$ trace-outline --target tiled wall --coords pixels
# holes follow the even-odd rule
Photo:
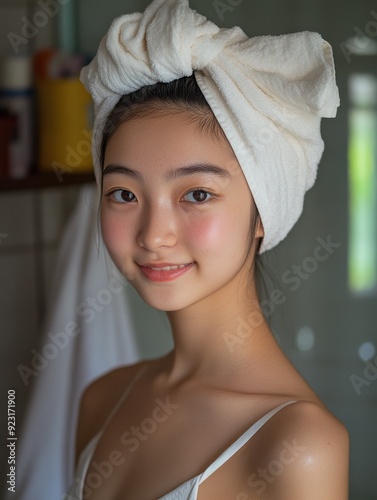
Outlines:
[[[25,359],[36,344],[41,330],[41,317],[50,285],[56,251],[62,228],[70,212],[78,188],[66,188],[35,191],[0,192],[0,306],[1,316],[0,359],[2,374],[0,381],[1,412],[2,422],[5,422],[4,409],[7,390],[14,387],[17,392],[17,425],[21,424],[29,393],[18,375],[16,367]],[[17,46],[17,51],[11,43],[8,35],[12,33],[23,37],[22,30],[26,20],[32,20],[37,2],[33,0],[0,0],[0,58],[18,54],[32,54],[35,49],[49,46],[54,39],[55,21],[51,18],[36,34]],[[0,471],[4,472],[5,452],[0,456]],[[2,439],[5,432],[4,424],[0,431]]]
[[[6,397],[7,389],[16,388],[17,402],[17,427],[20,428],[32,384],[25,386],[17,370],[20,364],[29,365],[31,349],[38,347],[42,331],[43,314],[47,304],[55,268],[57,252],[61,236],[68,218],[74,207],[79,191],[79,186],[0,193],[0,289],[1,331],[0,365],[4,375],[0,379],[0,392],[3,402]],[[4,470],[5,463],[0,463],[0,470]],[[6,431],[4,425],[0,432]],[[4,452],[1,459],[5,458]]]
[[[15,352],[15,345],[27,350],[28,342],[35,343],[38,339],[42,319],[53,276],[56,254],[60,238],[66,222],[73,207],[78,193],[78,186],[70,187],[8,192],[2,192],[0,196],[0,274],[1,278],[0,295],[2,318],[1,326],[6,334],[1,342],[7,342],[6,348],[1,350],[2,366],[15,367],[14,361],[21,356],[21,350]]]

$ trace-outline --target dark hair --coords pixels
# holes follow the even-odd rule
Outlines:
[[[147,86],[129,94],[122,96],[108,117],[104,125],[100,148],[98,152],[101,166],[103,171],[106,149],[109,141],[121,124],[131,119],[147,117],[158,113],[162,115],[186,111],[192,115],[192,119],[201,130],[209,131],[222,145],[224,140],[229,144],[228,140],[199,87],[194,75],[175,80],[169,83],[159,83]],[[259,215],[258,210],[253,200],[250,224],[248,256],[250,251],[254,251],[254,256],[250,276],[254,274],[259,301],[261,300],[263,282],[258,251],[262,242],[262,237],[256,241],[254,237]],[[101,174],[100,185],[102,198],[103,184],[103,179]],[[232,149],[232,156],[236,156]]]

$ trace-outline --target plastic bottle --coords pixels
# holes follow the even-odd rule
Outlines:
[[[0,107],[0,180],[9,178],[9,171],[10,163],[9,159],[10,153],[10,148],[11,144],[15,137],[17,129],[17,117],[13,115],[7,110]]]
[[[33,161],[33,146],[34,142],[32,121],[33,109],[32,65],[30,57],[24,56],[11,56],[3,60],[3,65],[2,78],[0,90],[0,105],[16,116],[18,125],[16,134],[10,146],[9,173],[9,178],[22,178],[28,176],[30,173]]]

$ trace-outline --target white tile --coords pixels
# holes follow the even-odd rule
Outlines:
[[[15,245],[32,244],[34,240],[33,219],[33,193],[30,191],[24,191],[20,192],[1,193],[0,198],[0,253],[3,248],[8,248]]]
[[[18,255],[0,255],[0,274],[1,278],[0,286],[1,322],[0,351],[0,363],[3,375],[0,381],[0,389],[2,394],[6,394],[7,390],[13,387],[16,391],[17,403],[17,424],[20,428],[25,411],[31,384],[26,385],[19,372],[20,365],[31,367],[32,348],[38,348],[39,342],[38,335],[40,328],[38,324],[37,303],[36,298],[37,294],[36,279],[34,269],[34,257],[32,253],[28,254],[23,253]]]
[[[15,255],[0,255],[0,274],[1,278],[0,285],[1,325],[2,334],[1,337],[1,353],[9,353],[21,351],[28,345],[29,341],[34,342],[38,327],[37,298],[38,293],[35,272],[35,262],[33,254],[20,253]]]

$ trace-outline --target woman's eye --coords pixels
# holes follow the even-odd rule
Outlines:
[[[192,203],[203,203],[209,201],[212,197],[214,195],[204,190],[198,189],[188,192],[184,197],[186,200]]]
[[[135,201],[136,201],[136,199],[135,195],[131,192],[126,190],[118,189],[119,190],[115,190],[108,194],[108,196],[110,196],[116,201],[120,203],[131,203]]]

